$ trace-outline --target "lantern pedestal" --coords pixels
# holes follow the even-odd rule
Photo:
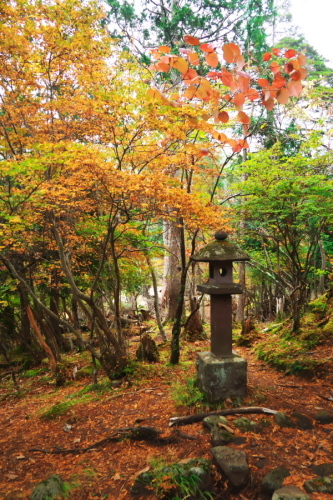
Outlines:
[[[210,352],[206,352],[197,354],[197,367],[199,383],[207,398],[208,402],[213,403],[221,402],[228,398],[245,397],[247,393],[247,361],[243,358],[234,352],[230,356],[219,358]]]

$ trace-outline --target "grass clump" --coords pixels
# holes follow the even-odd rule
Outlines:
[[[205,396],[203,392],[199,387],[198,380],[196,376],[187,378],[185,381],[176,382],[173,386],[171,390],[171,395],[177,405],[182,406],[186,406],[190,407],[193,406],[197,407],[206,404]]]
[[[80,397],[76,397],[75,399],[64,401],[56,404],[52,406],[48,409],[44,411],[40,414],[40,418],[48,420],[51,420],[63,415],[67,414],[73,407],[79,404],[86,403],[92,400],[93,396],[90,394],[85,394]]]
[[[151,460],[151,471],[141,474],[138,479],[139,482],[148,486],[152,487],[157,497],[175,500],[196,499],[211,499],[213,498],[209,490],[211,486],[210,475],[210,461],[206,459],[201,458],[169,464],[163,459],[159,458]]]

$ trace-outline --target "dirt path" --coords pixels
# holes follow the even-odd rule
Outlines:
[[[185,427],[181,430],[197,438],[193,440],[181,438],[175,430],[168,428],[169,417],[189,413],[188,408],[176,406],[170,394],[175,382],[194,374],[195,351],[204,350],[201,342],[188,347],[181,366],[172,368],[165,365],[147,366],[132,375],[132,385],[101,393],[85,393],[84,388],[92,382],[88,379],[83,379],[57,390],[42,378],[22,379],[21,384],[28,391],[20,399],[14,395],[6,397],[1,403],[0,426],[0,497],[9,500],[27,499],[34,485],[52,474],[58,474],[65,480],[77,486],[72,492],[70,498],[75,500],[92,499],[133,499],[129,490],[137,473],[148,466],[152,458],[162,457],[166,460],[173,461],[186,458],[203,457],[211,459],[209,436],[200,423]],[[260,479],[269,471],[278,465],[288,467],[292,475],[286,481],[301,487],[305,480],[314,477],[310,470],[312,465],[333,461],[332,439],[333,435],[333,425],[315,425],[314,429],[305,431],[278,427],[270,416],[253,415],[253,420],[265,420],[266,425],[261,434],[235,432],[246,441],[233,447],[247,451],[251,474],[251,484],[238,495],[232,495],[216,471],[214,479],[220,499],[236,499],[261,500]],[[321,399],[318,395],[331,396],[331,385],[328,380],[308,380],[293,376],[285,376],[257,360],[248,349],[238,348],[238,352],[247,358],[249,366],[248,373],[249,394],[243,406],[263,406],[285,412],[297,410],[311,417],[320,409],[333,410],[333,402]],[[137,425],[138,421],[142,425],[152,425],[162,432],[161,436],[170,441],[166,444],[126,440],[106,443],[87,452],[74,454],[51,454],[27,450],[38,448],[44,450],[86,447],[110,435],[114,429]],[[50,420],[41,417],[42,412],[56,404],[72,400],[77,402],[65,414]],[[10,381],[5,380],[1,386],[0,397],[9,393]],[[333,499],[333,495],[313,494],[313,500]],[[81,391],[82,401],[73,399]],[[228,417],[230,426],[236,417]],[[89,394],[90,400],[84,400],[84,394]],[[71,426],[69,430],[64,430],[64,424]]]

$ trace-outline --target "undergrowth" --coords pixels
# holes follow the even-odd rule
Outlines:
[[[202,410],[211,409],[221,409],[224,407],[224,403],[218,404],[213,404],[208,402],[204,393],[200,388],[197,376],[190,376],[182,381],[178,381],[174,382],[171,391],[171,396],[175,403],[179,406],[183,406],[190,407]]]
[[[152,487],[158,498],[168,498],[174,500],[197,499],[207,500],[213,498],[210,492],[203,490],[202,474],[209,474],[210,468],[208,459],[194,459],[190,460],[186,463],[168,463],[164,458],[158,457],[150,460],[151,467],[151,471],[141,475],[140,481]]]

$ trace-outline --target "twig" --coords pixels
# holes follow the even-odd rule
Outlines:
[[[261,407],[244,407],[242,408],[233,408],[225,410],[214,412],[210,412],[194,415],[182,417],[176,417],[170,418],[169,427],[186,425],[202,421],[205,417],[212,415],[225,415],[248,414],[254,413],[259,414],[269,414],[274,415],[278,411],[270,409]]]
[[[280,384],[276,384],[277,386],[289,388],[296,388],[303,389],[303,386],[295,385]]]

